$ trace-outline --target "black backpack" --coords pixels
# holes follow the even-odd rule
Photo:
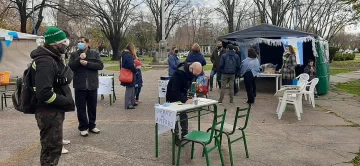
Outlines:
[[[26,114],[35,114],[37,100],[35,92],[33,88],[32,81],[32,77],[31,70],[32,66],[36,59],[42,58],[43,57],[50,58],[52,57],[43,56],[39,56],[34,59],[28,66],[28,67],[24,72],[22,77],[18,79],[17,80],[14,93],[12,95],[12,101],[15,109]]]
[[[227,56],[225,60],[224,70],[224,74],[235,74],[236,72],[236,68],[237,64],[236,60],[235,55],[227,55]]]

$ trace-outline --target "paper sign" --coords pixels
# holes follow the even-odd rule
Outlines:
[[[176,116],[177,112],[175,111],[167,110],[160,107],[155,107],[155,121],[158,125],[158,133],[159,135],[165,132],[175,128],[176,120]]]
[[[99,83],[98,94],[112,94],[112,81],[113,77],[107,76],[103,76],[99,77]]]
[[[167,86],[169,81],[170,80],[159,80],[158,86],[159,96],[160,97],[166,97]]]

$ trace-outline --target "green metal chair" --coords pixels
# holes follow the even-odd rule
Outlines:
[[[234,122],[233,126],[232,124],[225,123],[223,126],[219,125],[216,126],[215,131],[218,132],[225,134],[227,136],[229,151],[231,166],[233,166],[233,158],[232,153],[231,144],[240,140],[243,139],[246,155],[247,158],[249,158],[248,150],[247,145],[245,133],[245,130],[247,126],[249,118],[251,107],[251,105],[249,105],[248,108],[244,108],[240,109],[238,106],[236,113]],[[241,131],[242,135],[242,136],[232,140],[230,140],[230,136],[234,134],[237,129]],[[243,127],[238,127],[237,124],[239,119],[242,119],[240,118],[245,118],[245,123]],[[210,127],[207,131],[207,132],[213,129],[211,128]],[[220,138],[220,143],[222,140],[222,135]]]
[[[220,147],[221,143],[219,139],[222,135],[222,131],[226,115],[226,108],[223,113],[224,114],[214,116],[213,123],[212,122],[211,132],[197,131],[193,131],[186,135],[185,135],[183,139],[181,140],[180,145],[178,150],[177,163],[176,165],[179,166],[180,161],[181,149],[183,146],[190,142],[192,143],[191,155],[191,159],[195,158],[194,157],[194,143],[198,143],[202,145],[203,147],[203,153],[205,153],[206,160],[207,166],[211,165],[210,164],[209,157],[209,153],[215,149],[217,148],[219,152],[222,165],[223,166],[224,166],[224,161],[222,152]],[[216,143],[215,146],[208,149],[207,146],[211,143],[213,139],[214,139]],[[220,127],[219,134],[215,134],[215,127],[219,125]],[[220,119],[220,121],[217,120]]]

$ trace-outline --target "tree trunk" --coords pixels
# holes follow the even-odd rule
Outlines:
[[[26,28],[27,24],[27,20],[26,13],[21,13],[20,16],[20,23],[21,23],[20,27],[20,31],[23,33],[27,33],[27,29]]]
[[[120,40],[117,40],[117,37],[112,37],[114,38],[109,39],[113,52],[112,60],[119,60],[120,58],[119,50],[120,44]]]
[[[228,33],[230,33],[234,31],[234,21],[233,17],[229,17],[228,28]]]

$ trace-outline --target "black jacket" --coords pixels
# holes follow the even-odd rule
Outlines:
[[[86,52],[86,59],[84,59],[88,62],[86,66],[85,66],[80,63],[80,55],[82,52],[78,50],[72,53],[71,54],[68,64],[73,71],[74,73],[74,80],[73,85],[74,89],[79,90],[94,90],[98,89],[99,85],[98,77],[98,70],[102,70],[103,68],[104,67],[99,54],[98,52],[94,50],[90,50]]]
[[[226,53],[226,52],[225,48],[221,48],[221,50],[215,49],[212,54],[210,59],[213,64],[212,70],[218,72],[220,72],[220,59],[222,56],[222,55]]]
[[[46,47],[39,46],[38,48],[32,51],[30,55],[32,59],[37,58],[32,65],[30,72],[31,72],[32,84],[36,92],[37,104],[37,109],[52,111],[66,112],[75,110],[75,106],[70,87],[69,86],[72,80],[72,73],[70,69],[62,63],[61,56],[56,50],[50,47],[44,46]],[[61,79],[63,81],[56,81]]]
[[[121,56],[121,67],[127,69],[131,70],[133,73],[133,82],[131,83],[121,83],[122,86],[130,87],[134,87],[135,85],[135,79],[136,79],[135,75],[137,71],[134,64],[134,57],[129,53],[131,52],[125,51],[124,50]]]
[[[170,80],[167,86],[166,99],[167,102],[176,102],[180,101],[184,104],[187,100],[187,96],[188,90],[190,88],[192,80],[193,80],[194,76],[189,70],[189,65],[190,67],[191,63],[179,63],[178,68],[173,75]]]

